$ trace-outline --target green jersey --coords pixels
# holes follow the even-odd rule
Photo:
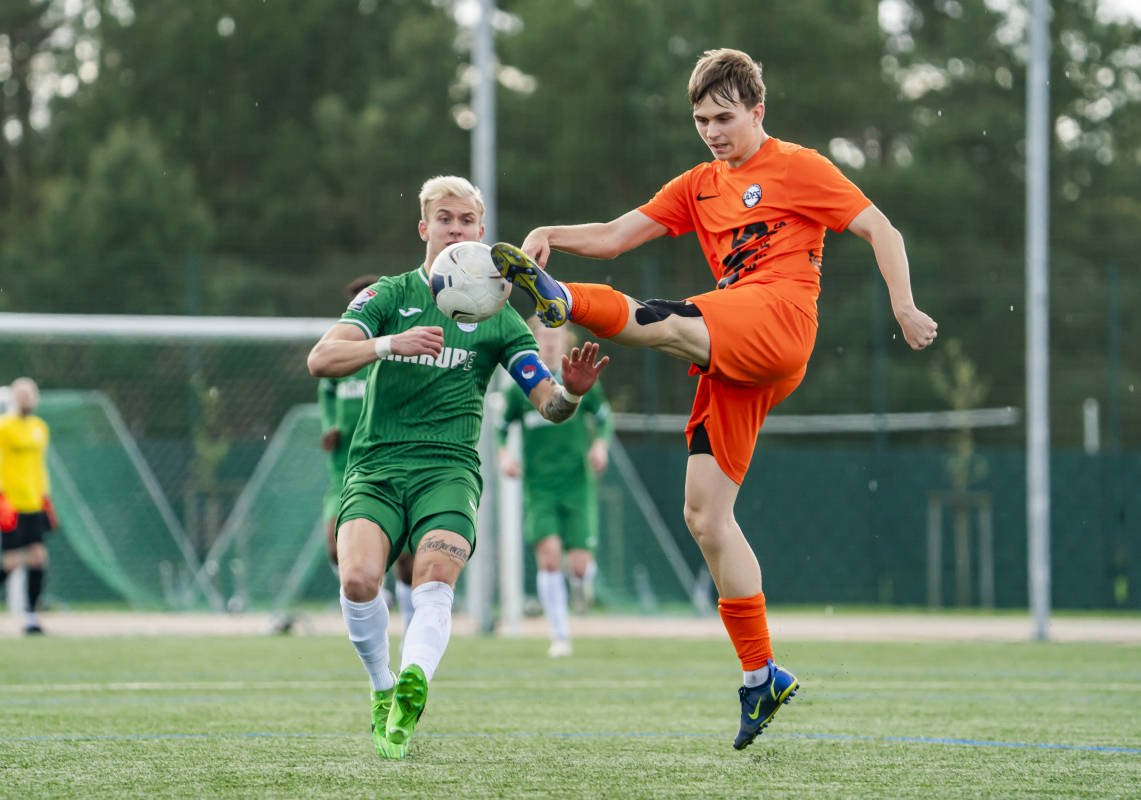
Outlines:
[[[332,477],[338,481],[342,479],[346,465],[350,443],[358,423],[363,405],[369,367],[365,367],[353,375],[340,378],[324,378],[320,380],[318,390],[323,432],[335,428],[339,430],[341,435],[337,447],[331,452],[330,469]]]
[[[512,386],[505,392],[506,406],[503,420],[498,431],[500,444],[505,443],[508,427],[515,421],[521,422],[523,431],[524,485],[525,492],[576,485],[593,480],[593,472],[588,463],[587,454],[593,440],[597,438],[609,439],[613,429],[613,421],[600,384],[596,382],[583,398],[579,409],[571,418],[560,424],[552,423],[537,412],[519,386]],[[593,436],[587,425],[594,427]]]
[[[355,297],[340,322],[359,326],[369,338],[401,333],[417,326],[438,326],[443,329],[444,347],[439,356],[391,356],[375,363],[368,376],[363,409],[349,452],[348,472],[373,472],[392,457],[457,461],[478,470],[480,464],[477,448],[487,387],[498,364],[508,368],[527,353],[538,353],[535,338],[518,313],[508,305],[492,318],[480,323],[458,323],[443,315],[434,302],[423,267],[398,276],[383,278]]]

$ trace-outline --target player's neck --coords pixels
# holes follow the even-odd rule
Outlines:
[[[725,163],[731,169],[735,169],[749,161],[761,148],[770,137],[761,127],[757,138],[744,154],[739,157],[727,159]]]

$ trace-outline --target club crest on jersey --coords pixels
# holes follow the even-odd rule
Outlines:
[[[742,197],[744,204],[747,208],[752,208],[758,204],[762,198],[762,190],[759,184],[751,184],[745,191]]]
[[[376,291],[367,287],[359,293],[349,305],[349,310],[356,312],[360,312],[371,299],[377,295]]]
[[[478,323],[468,323],[460,322],[456,324],[460,330],[467,333],[473,332],[477,329]]]

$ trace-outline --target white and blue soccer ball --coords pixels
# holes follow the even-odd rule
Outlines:
[[[501,276],[491,259],[491,247],[479,242],[465,241],[447,246],[437,257],[431,266],[429,275],[431,291],[437,307],[449,318],[460,323],[477,323],[491,318],[503,308],[509,297],[512,284]]]

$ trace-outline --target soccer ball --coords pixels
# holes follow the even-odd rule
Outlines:
[[[436,258],[430,269],[430,288],[437,307],[452,320],[462,323],[476,323],[489,319],[499,312],[506,303],[513,285],[503,278],[493,263],[490,254],[491,247],[479,242],[465,241],[447,246]]]

